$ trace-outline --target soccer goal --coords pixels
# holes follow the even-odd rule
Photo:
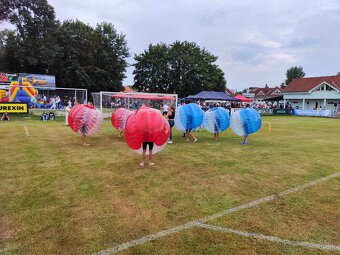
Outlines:
[[[12,102],[19,102],[28,103],[31,108],[40,109],[44,109],[49,108],[56,109],[57,107],[62,108],[67,105],[68,105],[70,100],[72,107],[76,102],[79,104],[87,104],[87,89],[71,88],[51,88],[35,86],[31,86],[30,84],[24,84],[22,85],[10,85],[7,92],[6,98],[2,99],[3,101]],[[58,106],[56,101],[60,102]],[[44,102],[44,98],[46,98],[46,102]]]
[[[122,92],[110,92],[100,91],[102,92],[91,93],[93,101],[94,106],[101,110],[103,112],[109,112],[113,109],[122,107],[133,110],[145,106],[151,107],[162,111],[164,105],[167,104],[168,106],[172,105],[176,108],[178,100],[178,94],[147,93],[139,92],[130,92],[126,93]]]

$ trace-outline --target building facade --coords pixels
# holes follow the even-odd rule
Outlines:
[[[336,110],[340,104],[340,74],[335,76],[314,77],[308,78],[294,79],[283,91],[283,97],[285,106],[287,102],[292,108],[297,109],[315,109],[321,107],[332,110]]]

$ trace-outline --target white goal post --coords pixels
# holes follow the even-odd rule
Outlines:
[[[167,104],[168,106],[173,105],[176,109],[178,101],[178,94],[149,93],[139,92],[126,92],[128,93],[120,92],[115,92],[101,91],[99,92],[91,93],[93,101],[94,106],[99,109],[100,109],[102,113],[106,109],[118,108],[123,107],[127,109],[133,109],[131,110],[137,109],[142,106],[148,106],[157,109],[162,110],[162,105]]]

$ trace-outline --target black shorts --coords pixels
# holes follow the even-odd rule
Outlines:
[[[83,124],[81,128],[81,133],[85,135],[87,134],[87,125],[85,124]]]
[[[186,132],[191,132],[193,130],[191,129],[187,129]]]
[[[147,146],[148,144],[149,146],[149,150],[152,150],[154,145],[154,143],[152,142],[143,142],[142,147],[143,145],[143,150],[146,150]]]
[[[163,116],[167,115],[167,113],[169,112],[165,111],[163,112]]]

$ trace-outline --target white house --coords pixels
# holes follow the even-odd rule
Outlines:
[[[282,92],[285,106],[287,102],[295,109],[297,108],[302,109],[312,109],[322,106],[320,107],[326,106],[327,109],[334,110],[340,105],[340,74],[335,76],[331,76],[317,77],[294,79]]]

